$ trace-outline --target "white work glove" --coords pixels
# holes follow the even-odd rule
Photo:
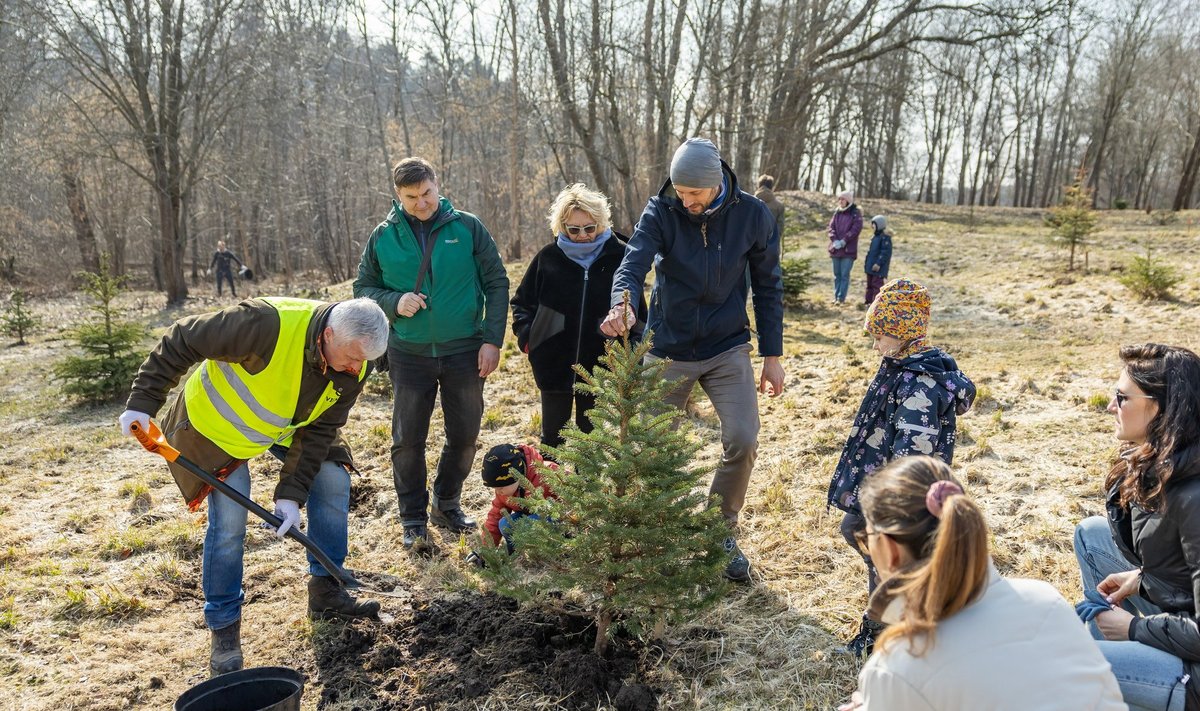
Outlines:
[[[150,419],[150,415],[136,410],[126,410],[120,416],[118,421],[123,435],[132,436],[131,424],[135,422],[139,425],[143,432],[148,432]]]
[[[275,508],[274,512],[275,516],[283,520],[282,524],[276,532],[277,537],[284,537],[291,528],[300,522],[300,508],[297,502],[287,499],[280,499],[275,501]]]

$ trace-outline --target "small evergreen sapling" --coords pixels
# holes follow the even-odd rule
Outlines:
[[[84,290],[98,302],[88,308],[97,314],[97,319],[77,329],[74,336],[85,355],[67,357],[54,368],[55,376],[64,382],[63,390],[66,394],[88,403],[100,403],[114,400],[126,394],[144,357],[139,345],[146,335],[146,330],[141,325],[118,320],[113,301],[122,290],[124,278],[111,275],[106,260],[102,260],[100,273],[86,273]]]
[[[721,575],[730,558],[721,545],[729,533],[717,505],[702,486],[708,472],[691,464],[698,447],[675,423],[681,412],[662,403],[674,385],[662,377],[665,362],[642,363],[651,343],[649,336],[639,345],[614,340],[591,374],[577,365],[578,390],[595,395],[597,405],[588,413],[595,429],[585,434],[572,424],[564,433],[564,445],[551,449],[561,466],[557,470],[543,468],[540,472],[558,499],[528,498],[522,503],[541,518],[521,518],[512,525],[512,539],[517,554],[533,564],[528,572],[511,565],[507,555],[486,546],[481,556],[488,562],[483,574],[503,594],[527,601],[551,591],[572,591],[596,622],[595,654],[603,655],[614,628],[621,625],[635,635],[692,617],[718,600],[726,588]]]
[[[21,290],[14,290],[11,295],[8,309],[0,319],[7,334],[19,338],[13,345],[26,345],[25,337],[40,326],[40,319],[32,314],[27,308],[28,294]]]
[[[1096,214],[1092,207],[1092,192],[1083,184],[1084,176],[1082,169],[1073,184],[1065,188],[1061,203],[1051,209],[1044,222],[1051,228],[1055,239],[1066,243],[1070,249],[1068,271],[1073,271],[1076,248],[1084,244],[1087,237],[1099,230]]]

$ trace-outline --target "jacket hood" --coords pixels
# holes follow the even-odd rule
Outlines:
[[[882,215],[877,215],[871,219],[871,224],[875,227],[876,231],[883,232],[886,230],[886,226],[887,222],[886,217]]]
[[[773,201],[775,197],[773,190],[770,188],[763,188],[756,189],[755,196],[765,202]]]
[[[948,354],[937,348],[930,348],[907,357],[900,361],[899,365],[902,369],[925,374],[931,377],[954,396],[957,414],[963,414],[969,410],[973,403],[976,393],[976,389],[972,381],[960,371],[954,359]]]
[[[727,194],[725,200],[714,213],[697,216],[691,215],[683,206],[670,178],[668,176],[657,196],[673,210],[678,210],[694,222],[705,222],[725,212],[734,204],[740,200],[740,189],[737,177],[728,164],[722,158],[721,165],[723,174],[728,184]]]

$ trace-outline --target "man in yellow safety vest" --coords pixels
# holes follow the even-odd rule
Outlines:
[[[160,423],[166,438],[182,455],[248,496],[251,487],[247,460],[268,451],[283,463],[274,492],[275,514],[284,521],[276,534],[282,536],[300,521],[300,506],[308,505],[308,535],[339,566],[346,556],[352,458],[339,433],[370,369],[369,361],[385,353],[389,328],[386,316],[374,301],[362,299],[333,303],[274,297],[248,300],[222,311],[184,318],[173,324],[140,368],[119,425],[128,436],[135,421],[144,429],[167,401],[168,394],[193,365],[198,365]],[[247,510],[201,482],[176,463],[169,464],[189,508],[195,510],[208,498],[209,516],[203,551],[204,614],[211,633],[210,672],[214,676],[243,667],[240,639],[243,557]],[[308,605],[310,617],[375,617],[379,602],[355,600],[309,555]]]

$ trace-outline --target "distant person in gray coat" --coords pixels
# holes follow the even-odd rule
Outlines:
[[[776,196],[773,191],[775,183],[775,177],[764,173],[757,178],[754,196],[763,202],[768,208],[774,218],[782,240],[784,230],[785,208],[783,204]]]
[[[892,235],[886,231],[886,218],[880,214],[870,220],[874,231],[867,256],[864,262],[864,270],[866,274],[866,283],[865,304],[869,306],[874,300],[887,279],[892,253]]]

